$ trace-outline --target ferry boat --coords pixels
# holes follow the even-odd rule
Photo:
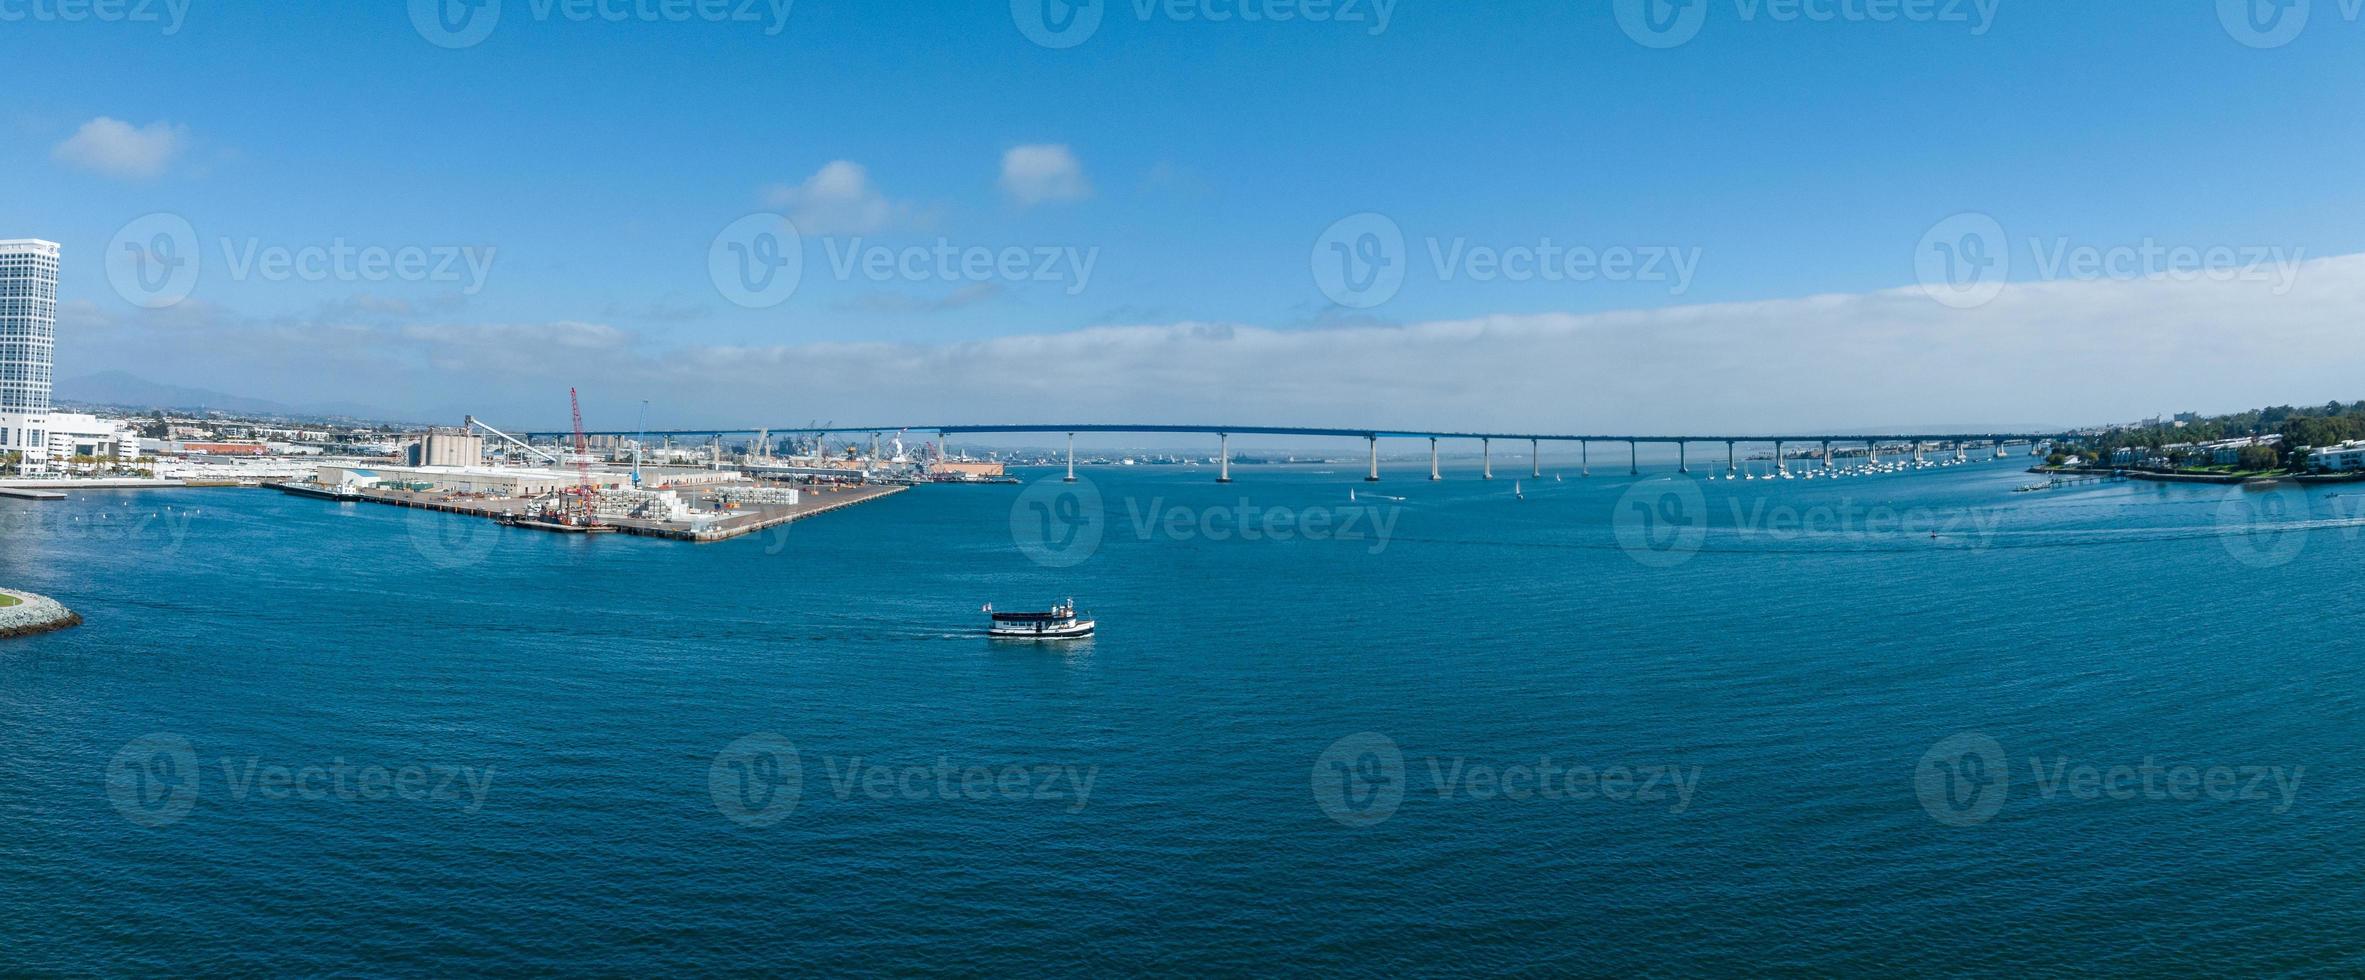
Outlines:
[[[1072,598],[1056,605],[1048,612],[995,612],[990,603],[982,608],[992,618],[988,636],[995,638],[1034,640],[1074,639],[1093,636],[1096,621],[1077,618]]]

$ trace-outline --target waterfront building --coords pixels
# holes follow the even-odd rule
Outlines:
[[[45,469],[49,457],[48,416],[51,400],[60,245],[37,239],[0,240],[0,453],[21,453],[24,470],[37,472]]]
[[[2336,446],[2314,448],[2309,455],[2309,465],[2314,469],[2332,472],[2348,472],[2365,471],[2365,441],[2352,440]]]
[[[136,428],[118,421],[80,413],[51,413],[46,416],[46,455],[52,465],[59,465],[77,457],[89,457],[108,462],[129,463],[140,455],[140,441]]]

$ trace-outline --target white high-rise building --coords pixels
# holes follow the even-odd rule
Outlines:
[[[22,453],[25,469],[43,469],[47,459],[47,432],[51,402],[60,246],[55,242],[33,239],[0,240],[0,453]]]

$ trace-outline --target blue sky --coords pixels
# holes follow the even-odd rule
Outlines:
[[[1161,396],[1145,378],[1013,392],[959,377],[967,359],[1000,371],[1017,337],[1043,356],[1086,362],[1114,338],[1140,345],[1102,370],[1159,360],[1159,346],[1236,330],[1273,331],[1287,351],[1392,344],[1428,323],[1714,310],[1748,336],[1747,304],[1912,287],[1924,232],[1959,212],[1991,216],[2010,237],[2121,249],[2142,242],[2282,250],[2312,259],[2360,253],[2357,109],[2365,25],[2325,0],[2296,39],[2267,49],[2242,43],[2209,3],[1936,1],[1891,23],[1862,19],[1868,0],[1817,0],[1823,23],[1750,0],[1705,0],[1697,37],[1657,50],[1622,30],[1611,1],[1478,4],[1412,0],[1351,8],[1359,21],[1209,22],[1207,6],[1108,0],[1089,39],[1061,50],[1030,42],[1011,4],[795,0],[777,34],[763,2],[752,21],[666,20],[653,0],[609,0],[623,22],[583,22],[537,0],[500,0],[502,19],[479,44],[452,50],[423,37],[403,4],[189,4],[177,31],[162,0],[150,20],[61,22],[15,0],[0,5],[0,60],[14,69],[0,154],[0,236],[52,237],[68,247],[60,376],[106,370],[300,404],[357,403],[408,413],[506,412],[549,423],[567,383],[694,424],[742,413],[1023,418],[1061,409],[1136,417],[1237,407],[1313,422],[1385,411],[1393,424],[1611,412],[1581,399],[1544,402],[1541,375],[1598,356],[1604,345],[1579,340],[1498,365],[1535,404],[1412,383],[1389,396],[1391,372],[1418,372],[1435,361],[1374,362],[1284,398],[1273,392],[1322,369],[1256,362],[1272,348],[1176,352],[1216,373],[1193,400]],[[2064,422],[2318,395],[2262,384],[2191,392],[2142,388],[2055,399],[2012,387],[1938,392],[1860,422]],[[735,218],[767,210],[803,220],[804,272],[793,296],[760,309],[730,303],[709,277],[709,247]],[[1509,281],[1436,266],[1457,241],[1486,250],[1561,245],[1691,257],[1683,281]],[[186,219],[200,246],[201,270],[186,300],[154,311],[126,302],[99,259],[125,224],[158,211]],[[361,247],[490,253],[483,281],[239,273],[233,255],[341,242]],[[1404,283],[1375,305],[1335,302],[1308,264],[1334,221],[1371,211],[1402,231]],[[1091,256],[1090,277],[895,275],[882,282],[832,269],[859,246]],[[1675,390],[1730,382],[1703,343],[1643,336],[1616,343],[1621,377]],[[1730,429],[1763,409],[1685,395],[1650,417]],[[1809,370],[1814,348],[1861,348],[1843,326],[1821,337],[1810,323],[1781,346]],[[2000,353],[2108,367],[2107,350],[2055,343]],[[2125,309],[2028,313],[2075,335],[2079,317],[2133,318],[2164,293]],[[1799,408],[1798,424],[1858,422],[1862,404]],[[2225,341],[2203,325],[2171,342],[2196,356]],[[1987,306],[1951,323],[2002,337]],[[2033,285],[2047,270],[2022,260],[2009,278]]]

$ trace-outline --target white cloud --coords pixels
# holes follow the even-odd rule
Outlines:
[[[187,145],[188,127],[159,121],[140,128],[110,117],[98,117],[86,123],[72,136],[55,147],[51,155],[57,161],[109,176],[125,179],[146,180],[161,176]]]
[[[1005,194],[1024,207],[1042,203],[1080,200],[1091,195],[1092,189],[1080,163],[1066,145],[1039,144],[1013,147],[1003,156],[1000,185]]]
[[[816,342],[785,345],[668,347],[602,324],[415,325],[401,331],[328,323],[247,323],[233,336],[148,323],[151,313],[108,330],[78,332],[73,359],[156,376],[200,373],[236,394],[292,401],[308,390],[376,390],[415,414],[474,412],[531,427],[562,424],[565,387],[581,384],[587,400],[652,397],[684,425],[787,425],[777,394],[780,377],[798,378],[797,412],[907,424],[1083,421],[1291,425],[1611,434],[1733,434],[1968,426],[2048,428],[2125,420],[2184,409],[2211,411],[2365,398],[2365,347],[2356,343],[2356,309],[2365,308],[2365,254],[2304,262],[2286,292],[2271,282],[2147,281],[2020,283],[1976,311],[1949,310],[1915,289],[1593,314],[1497,315],[1409,324],[1296,329],[1217,323],[1122,324],[949,343]]]
[[[829,163],[798,185],[774,185],[765,191],[766,205],[785,209],[801,235],[869,234],[888,228],[910,209],[887,199],[874,185],[863,165],[840,159]]]

